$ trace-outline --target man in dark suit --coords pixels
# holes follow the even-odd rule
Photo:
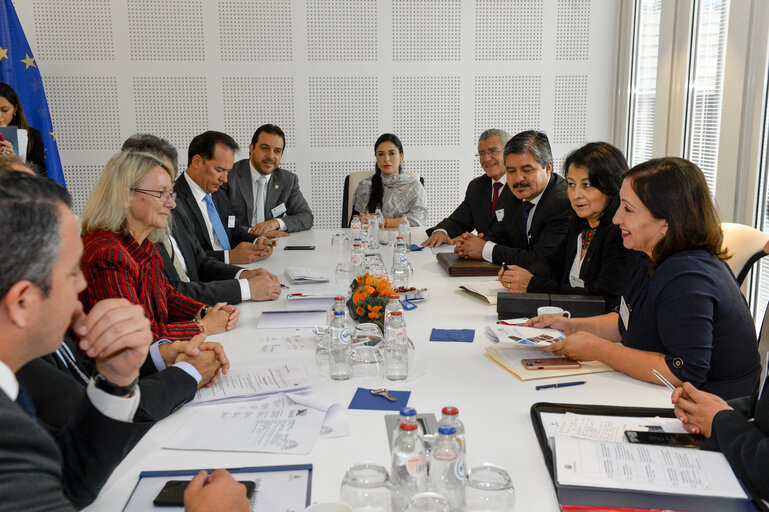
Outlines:
[[[163,272],[168,281],[181,293],[205,303],[212,304],[223,302],[237,304],[244,300],[276,300],[280,294],[280,285],[278,277],[261,268],[248,270],[224,263],[207,254],[200,245],[195,236],[191,220],[179,209],[174,209],[172,215],[174,219],[169,237],[155,245],[164,263]],[[126,139],[122,146],[122,151],[136,151],[147,152],[161,159],[172,169],[177,169],[178,155],[175,147],[166,140],[150,134],[136,134]],[[272,251],[272,246],[258,243],[255,247],[263,252],[261,257],[268,258]]]
[[[457,242],[455,250],[461,257],[479,259],[501,264],[518,265],[535,274],[548,275],[550,268],[559,264],[555,260],[555,252],[567,231],[571,209],[566,190],[566,181],[552,171],[552,155],[547,135],[541,132],[527,131],[518,134],[508,141],[504,150],[504,158],[507,175],[507,185],[515,197],[505,207],[504,220],[496,225],[490,234],[483,236],[466,233]]]
[[[435,247],[444,244],[454,244],[453,239],[466,232],[488,233],[494,224],[502,220],[505,207],[513,196],[506,186],[506,175],[503,158],[503,150],[510,136],[507,132],[497,129],[490,129],[483,132],[479,138],[477,155],[485,174],[474,179],[468,184],[464,200],[450,216],[428,231],[429,238],[422,243],[423,246]]]
[[[238,145],[230,136],[220,132],[209,131],[195,137],[190,144],[188,151],[188,168],[176,181],[174,189],[177,194],[177,206],[192,222],[195,235],[201,246],[212,256],[225,263],[238,264],[247,264],[263,256],[263,251],[254,244],[258,236],[248,232],[248,228],[237,223],[226,196],[219,188],[227,182],[234,160],[234,152],[238,150]],[[262,238],[257,244],[267,242]]]
[[[254,134],[249,149],[249,158],[235,163],[229,182],[221,187],[227,196],[238,223],[245,226],[251,226],[250,232],[257,235],[263,235],[271,237],[284,236],[288,233],[309,230],[313,224],[313,214],[307,202],[301,193],[297,175],[278,167],[285,148],[285,135],[277,125],[267,124],[258,128]]]
[[[0,238],[7,244],[0,267],[0,422],[0,504],[7,510],[73,510],[84,507],[94,499],[114,468],[152,424],[135,420],[135,414],[140,401],[141,390],[137,386],[140,367],[146,358],[152,335],[142,308],[119,298],[99,302],[85,316],[77,295],[87,286],[80,267],[82,244],[66,191],[51,181],[20,172],[0,172]],[[59,345],[69,323],[81,339],[78,347],[94,358],[96,373],[54,440],[35,420],[35,411],[23,387],[19,386],[15,373],[28,362],[51,352]],[[52,371],[45,375],[49,389],[57,389],[69,377],[62,372]],[[193,499],[202,500],[200,492]]]

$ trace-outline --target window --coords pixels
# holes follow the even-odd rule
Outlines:
[[[652,158],[653,152],[654,132],[659,48],[660,28],[661,0],[637,0],[635,7],[636,19],[633,46],[634,50],[631,82],[629,146],[628,151],[628,163],[632,166]]]
[[[684,149],[684,157],[698,165],[702,169],[712,195],[715,195],[721,114],[729,7],[729,0],[701,0],[696,6],[693,35],[693,49],[690,65],[689,88]]]

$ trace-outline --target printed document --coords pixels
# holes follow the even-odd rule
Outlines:
[[[189,404],[196,405],[207,403],[220,403],[224,401],[242,401],[269,394],[306,389],[309,385],[309,380],[306,374],[304,366],[299,362],[291,361],[289,362],[275,362],[246,367],[231,368],[226,375],[221,375],[218,382],[213,386],[200,388],[193,399]]]

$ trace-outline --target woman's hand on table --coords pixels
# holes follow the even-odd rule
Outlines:
[[[239,310],[233,306],[223,303],[218,303],[209,309],[204,318],[200,320],[206,334],[218,334],[232,329],[238,321],[239,315]]]
[[[527,291],[529,283],[534,276],[527,270],[518,266],[512,265],[505,268],[505,266],[500,267],[498,274],[498,279],[502,286],[511,292],[518,293],[524,293]]]
[[[605,343],[612,343],[592,334],[585,332],[577,332],[568,336],[564,339],[557,341],[544,348],[542,352],[553,353],[577,361],[586,361],[601,360],[600,353]]]
[[[691,433],[696,434],[700,433],[707,437],[712,436],[712,423],[715,416],[720,411],[733,409],[723,399],[713,394],[698,390],[690,382],[685,382],[682,386],[675,389],[670,400],[675,405],[674,414],[682,422],[685,429]]]

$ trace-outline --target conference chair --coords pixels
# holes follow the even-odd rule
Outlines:
[[[759,333],[758,338],[758,347],[762,368],[766,365],[767,359],[767,352],[769,352],[769,305],[767,305]]]
[[[722,223],[723,239],[722,247],[732,256],[726,260],[735,276],[739,286],[741,286],[752,267],[756,262],[767,255],[763,248],[769,239],[769,235],[749,226],[735,223]]]
[[[348,227],[352,216],[354,195],[355,191],[360,183],[366,179],[374,175],[374,171],[359,171],[351,173],[345,177],[343,192],[342,210],[341,227],[344,228]],[[424,186],[424,178],[417,173],[407,172],[406,173],[419,179],[421,184]]]

